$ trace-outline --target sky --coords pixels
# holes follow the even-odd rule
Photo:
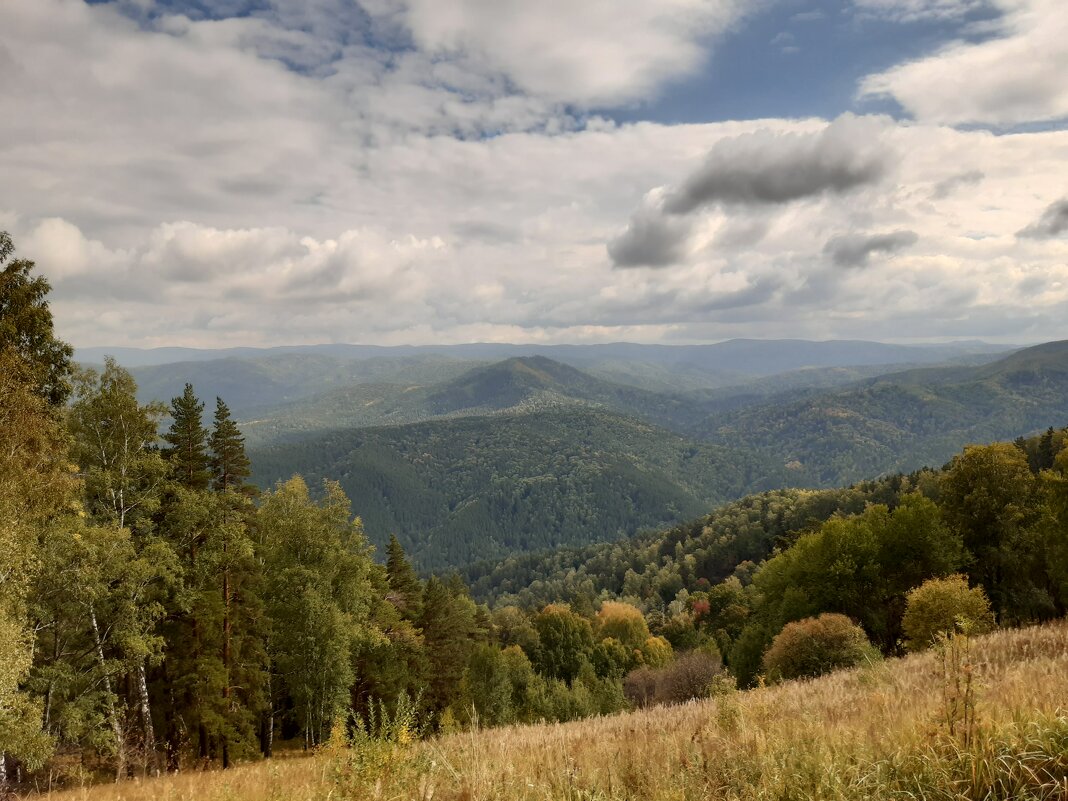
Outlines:
[[[0,227],[52,283],[57,333],[77,345],[217,347],[335,342],[410,344],[473,342],[710,342],[736,337],[906,341],[964,339],[1025,343],[1068,337],[1068,11],[1062,0],[374,0],[0,0]]]

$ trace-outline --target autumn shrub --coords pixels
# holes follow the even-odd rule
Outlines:
[[[863,630],[847,617],[840,614],[826,613],[818,616],[788,623],[774,639],[763,657],[762,663],[767,677],[773,681],[815,677],[836,669],[850,667],[879,658],[878,652],[870,643]]]
[[[969,634],[981,634],[994,630],[995,624],[989,601],[982,587],[969,587],[964,575],[954,575],[946,578],[928,580],[908,593],[906,609],[902,622],[907,648],[913,651],[923,650],[929,647],[942,635],[963,631]]]
[[[632,671],[625,677],[623,688],[628,701],[634,706],[643,707],[659,704],[681,703],[692,699],[709,697],[720,683],[723,672],[721,659],[717,653],[706,651],[690,651],[681,655],[671,664],[658,668],[644,666]]]
[[[640,708],[656,704],[657,670],[646,666],[642,666],[633,670],[627,674],[623,681],[624,694],[629,702],[634,706]]]

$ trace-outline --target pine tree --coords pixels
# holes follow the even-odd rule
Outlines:
[[[424,700],[432,712],[441,713],[455,700],[460,690],[460,684],[474,644],[475,626],[475,604],[465,595],[455,595],[444,582],[433,576],[426,583],[423,596],[423,607],[419,624],[424,640],[428,665],[428,678]]]
[[[252,488],[245,481],[251,474],[250,463],[245,450],[244,439],[237,425],[231,417],[229,408],[222,399],[217,397],[217,402],[213,430],[210,437],[212,481],[212,486],[216,491],[224,492],[229,490],[248,494]]]
[[[1039,442],[1037,460],[1039,470],[1051,469],[1054,465],[1054,431],[1053,427],[1049,427],[1046,432],[1042,435]]]
[[[71,391],[69,378],[72,371],[73,347],[54,336],[52,315],[45,297],[51,289],[49,282],[42,276],[30,278],[35,262],[24,259],[15,259],[6,264],[15,251],[9,233],[0,231],[0,330],[0,350],[10,350],[21,360],[30,373],[30,379],[36,393],[47,401],[53,409],[62,407]]]
[[[182,396],[173,399],[171,405],[172,424],[163,439],[171,446],[165,449],[164,454],[170,464],[172,478],[178,483],[190,489],[207,489],[211,480],[210,459],[206,449],[208,435],[202,423],[204,404],[195,397],[192,385],[187,383]]]
[[[241,497],[177,486],[166,507],[161,529],[180,558],[183,584],[165,625],[166,655],[164,684],[168,689],[168,748],[172,768],[181,749],[192,746],[201,760],[221,759],[225,767],[235,757],[254,751],[256,721],[262,704],[263,668],[259,566],[245,517],[247,512],[234,502]]]
[[[386,571],[391,599],[409,621],[418,617],[421,604],[422,586],[407,558],[403,548],[396,536],[391,534],[387,549]]]

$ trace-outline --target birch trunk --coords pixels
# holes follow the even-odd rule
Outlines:
[[[150,772],[153,776],[159,775],[159,769],[155,738],[148,691],[145,663],[142,661],[138,666],[138,686],[141,712],[143,723],[143,733],[146,771]]]
[[[122,725],[117,712],[110,676],[106,673],[106,665],[102,645],[102,641],[94,607],[90,603],[89,611],[98,661],[102,669],[108,719],[112,729],[116,744],[116,781],[120,781],[125,773],[125,740]]]

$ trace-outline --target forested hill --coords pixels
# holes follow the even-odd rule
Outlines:
[[[340,479],[366,523],[371,540],[381,544],[395,532],[422,568],[434,569],[505,557],[544,547],[576,546],[617,539],[649,527],[678,522],[751,492],[784,487],[835,487],[877,476],[942,464],[968,443],[1004,439],[1062,424],[1068,417],[1068,346],[1051,342],[984,365],[915,369],[859,380],[845,387],[819,387],[817,383],[858,374],[859,370],[801,376],[791,373],[738,388],[738,393],[657,393],[609,382],[545,357],[520,357],[472,368],[439,382],[424,384],[358,384],[281,406],[243,424],[261,487],[298,471],[315,482],[326,476]]]
[[[313,432],[339,428],[359,428],[419,422],[436,418],[489,415],[508,410],[528,411],[567,406],[601,407],[682,432],[700,423],[712,406],[710,402],[673,393],[654,392],[604,380],[568,365],[537,356],[519,357],[484,366],[476,366],[441,382],[422,381],[431,369],[444,370],[445,365],[424,365],[407,376],[395,375],[392,383],[361,383],[327,391],[315,396],[253,411],[253,417],[242,424],[252,446],[283,440],[294,440]]]
[[[652,392],[599,379],[571,366],[541,356],[513,358],[475,370],[431,390],[427,397],[427,406],[435,415],[474,410],[496,411],[554,399],[566,399],[597,405],[676,428],[684,428],[696,424],[702,415],[699,403],[674,395]]]
[[[710,416],[697,432],[697,438],[735,448],[772,454],[795,466],[813,486],[840,485],[887,473],[943,464],[965,444],[1011,438],[1061,424],[1068,418],[1068,340],[1031,347],[982,366],[917,369],[873,378],[841,389],[805,391]]]
[[[426,568],[463,565],[480,559],[503,558],[521,551],[618,539],[643,528],[657,527],[701,514],[714,505],[760,488],[782,486],[791,482],[786,468],[758,455],[693,442],[649,423],[598,408],[574,406],[544,410],[447,419],[400,426],[339,430],[253,450],[254,478],[264,488],[297,472],[316,485],[322,478],[338,479],[363,520],[371,542],[383,545],[394,532],[419,566]]]
[[[627,597],[655,610],[673,602],[681,591],[705,591],[734,575],[747,585],[756,568],[777,549],[786,549],[802,535],[816,530],[831,517],[857,515],[871,504],[883,504],[893,509],[910,491],[938,499],[946,470],[925,469],[908,475],[897,474],[843,488],[815,490],[783,489],[749,495],[684,524],[613,542],[516,555],[500,561],[476,563],[461,571],[475,597],[494,604],[516,604],[529,609],[564,600],[585,608],[600,598]],[[1015,440],[1023,462],[1036,474],[1053,466],[1056,456],[1068,446],[1068,429],[1048,429],[1043,435]],[[1021,537],[1020,530],[1002,534],[1007,540]],[[978,475],[993,471],[991,465],[983,465]],[[992,454],[1001,446],[978,449]],[[983,503],[981,493],[969,502]],[[997,459],[1006,459],[1002,450]]]

